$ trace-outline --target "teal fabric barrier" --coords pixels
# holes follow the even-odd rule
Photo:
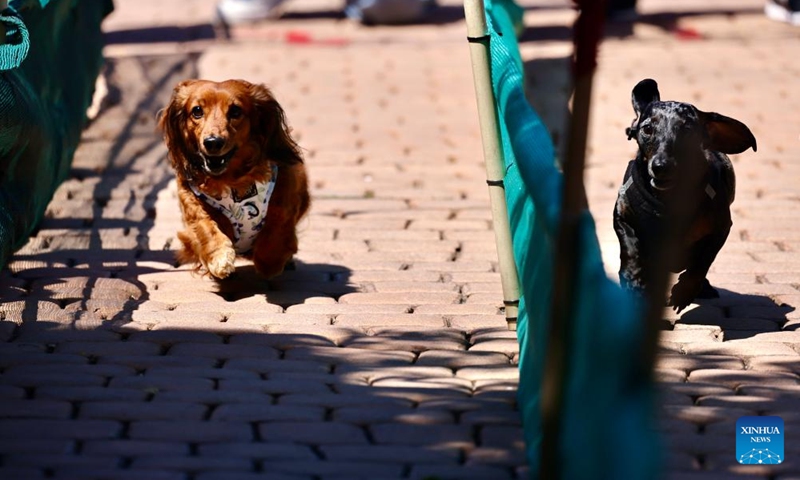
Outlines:
[[[653,385],[634,365],[640,359],[645,330],[642,307],[605,274],[593,218],[587,210],[581,220],[581,259],[573,298],[577,302],[568,343],[569,357],[560,448],[563,479],[639,479],[656,477],[658,465],[658,439],[655,433]],[[542,426],[540,396],[552,291],[553,264],[563,178],[556,165],[553,146],[548,131],[525,97],[522,61],[516,39],[523,11],[510,0],[485,0],[491,40],[491,73],[506,165],[505,183],[515,257],[520,277],[522,293],[517,331],[520,345],[520,381],[518,401],[522,415],[528,460],[534,479],[538,471]]]
[[[0,47],[0,267],[4,266],[13,251],[23,245],[40,221],[53,192],[66,177],[86,119],[85,112],[91,102],[95,81],[102,65],[102,43],[101,20],[114,9],[111,0],[11,0],[10,7],[0,13],[0,23],[6,34]]]

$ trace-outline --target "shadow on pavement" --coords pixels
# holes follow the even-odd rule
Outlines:
[[[756,336],[762,333],[781,331],[788,320],[786,315],[795,311],[795,307],[784,303],[779,305],[771,298],[763,295],[743,294],[719,288],[720,298],[695,301],[699,306],[685,313],[677,320],[676,325],[709,325],[718,326],[722,329],[724,341],[739,340]]]
[[[108,31],[104,33],[104,41],[110,45],[119,44],[142,43],[155,43],[184,42],[215,39],[217,36],[213,25],[209,24],[196,24],[198,25],[178,26],[160,26]]]

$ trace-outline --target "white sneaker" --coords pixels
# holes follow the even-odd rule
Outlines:
[[[277,18],[280,14],[280,10],[278,7],[282,4],[284,0],[220,0],[217,6],[217,11],[221,19],[226,23],[240,23],[256,21],[271,18]]]
[[[771,19],[788,23],[796,26],[800,26],[800,1],[794,0],[768,0],[765,6],[765,13],[767,17]]]

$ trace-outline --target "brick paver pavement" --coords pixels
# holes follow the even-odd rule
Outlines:
[[[155,479],[513,479],[526,475],[516,401],[518,344],[504,322],[464,27],[459,3],[447,3],[436,23],[398,28],[363,28],[328,13],[339,5],[327,0],[288,3],[284,21],[233,29],[233,42],[214,42],[209,22],[214,1],[117,0],[117,12],[106,22],[113,102],[85,132],[70,179],[59,188],[42,227],[0,275],[0,478]],[[630,119],[629,90],[641,77],[657,77],[665,98],[683,99],[745,121],[758,137],[760,151],[735,158],[739,181],[734,233],[714,266],[712,281],[725,290],[722,299],[675,316],[668,313],[659,361],[662,429],[670,449],[665,469],[676,478],[790,478],[796,474],[798,371],[798,271],[797,156],[797,78],[798,31],[763,19],[759,0],[721,0],[697,14],[676,18],[669,10],[698,9],[690,3],[640,0],[646,21],[627,36],[610,37],[602,48],[587,175],[590,199],[611,273],[618,249],[610,224],[612,201],[632,148],[622,133]],[[237,278],[220,285],[173,264],[172,251],[180,221],[174,186],[153,121],[177,80],[197,76],[215,79],[238,77],[269,83],[282,103],[307,157],[314,206],[301,228],[297,268],[274,280],[262,282],[243,261]],[[559,2],[530,2],[522,47],[536,104],[547,119],[558,119],[564,108],[564,61],[571,12]],[[735,467],[733,423],[739,415],[775,413],[788,422],[787,463],[775,470]]]

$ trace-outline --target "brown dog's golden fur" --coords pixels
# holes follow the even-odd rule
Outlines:
[[[282,108],[266,87],[239,80],[219,82],[191,80],[179,83],[175,88],[170,102],[158,121],[169,151],[169,159],[177,177],[178,193],[185,229],[177,234],[184,247],[178,254],[178,261],[197,263],[215,278],[222,279],[234,272],[233,227],[224,215],[201,200],[191,191],[189,184],[208,196],[217,197],[231,189],[241,191],[255,182],[270,180],[273,164],[278,166],[277,181],[270,201],[264,225],[247,257],[252,259],[258,272],[268,278],[280,274],[297,249],[296,225],[310,205],[306,174],[299,148],[289,134]]]

